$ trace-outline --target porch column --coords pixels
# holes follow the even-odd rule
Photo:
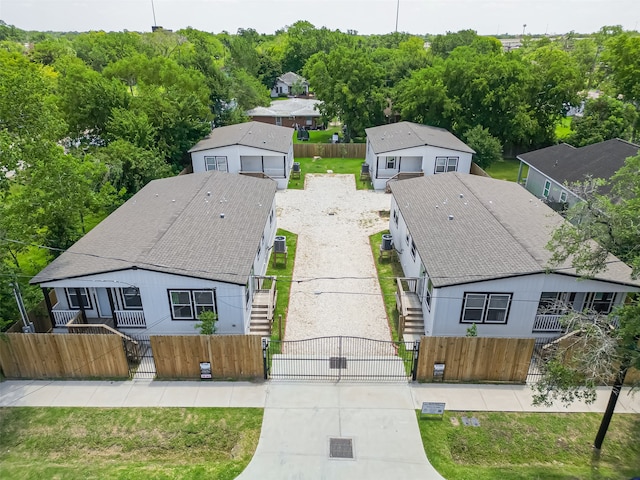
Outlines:
[[[520,161],[518,173],[517,179],[517,183],[520,184],[522,171],[523,162],[521,161]]]
[[[112,318],[114,323],[114,327],[117,328],[118,326],[117,322],[117,318],[115,310],[113,297],[112,294],[112,289],[110,288],[106,288],[107,292],[108,298],[109,303],[112,314]]]
[[[88,323],[86,315],[85,308],[82,298],[81,293],[81,289],[79,288],[74,288],[74,290],[78,299],[82,318],[84,325]],[[88,290],[84,289],[87,293],[87,298],[89,294]]]
[[[55,325],[55,321],[52,312],[52,308],[50,296],[50,288],[46,287],[41,287],[42,292],[43,292],[45,303],[50,321],[51,321],[51,326],[54,327]]]

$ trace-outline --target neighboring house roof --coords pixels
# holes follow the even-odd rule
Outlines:
[[[189,151],[189,153],[199,151],[234,145],[240,145],[258,148],[271,151],[283,153],[288,153],[292,144],[293,128],[272,125],[261,122],[247,122],[239,124],[221,127],[213,129],[209,135],[200,141],[193,147]]]
[[[289,86],[295,84],[296,82],[306,84],[308,83],[305,78],[293,72],[288,72],[283,74],[277,78],[277,80]]]
[[[185,175],[152,181],[34,277],[30,283],[39,283],[135,268],[237,284],[246,284],[275,197],[276,183],[270,180],[217,172]]]
[[[623,166],[626,158],[637,155],[640,148],[639,146],[620,139],[613,139],[578,148],[565,144],[560,144],[519,155],[517,158],[531,166],[549,178],[560,184],[569,184],[584,180],[588,176],[595,178],[610,179],[617,170]]]
[[[376,154],[404,149],[413,147],[426,146],[431,146],[469,153],[474,153],[476,152],[447,130],[441,128],[407,122],[399,122],[386,125],[369,128],[366,129],[367,138]]]
[[[321,102],[320,100],[312,99],[291,98],[291,99],[273,101],[269,107],[257,107],[245,112],[247,116],[252,117],[261,116],[268,117],[320,117],[321,115],[317,107]]]
[[[390,186],[399,209],[434,286],[438,287],[552,271],[557,273],[578,276],[568,262],[558,267],[547,268],[552,253],[545,248],[553,231],[565,221],[561,216],[516,183],[454,172],[392,182]],[[640,287],[640,282],[632,280],[630,268],[611,254],[606,270],[595,276],[595,279]]]

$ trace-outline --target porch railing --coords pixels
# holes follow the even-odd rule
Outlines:
[[[405,295],[410,293],[417,294],[418,278],[398,277],[396,279],[397,286],[396,297],[396,302],[399,308],[400,312],[399,312],[403,317],[407,315],[407,302],[405,302]]]
[[[115,313],[117,323],[117,327],[121,328],[132,327],[146,327],[146,323],[144,314],[144,310],[117,310],[113,313]]]
[[[560,322],[560,318],[562,318],[562,315],[536,315],[532,332],[552,332],[552,333],[565,331],[563,327]]]
[[[55,306],[52,310],[54,321],[54,327],[63,327],[77,315],[78,315],[82,312],[79,310],[66,310],[56,309]]]
[[[276,287],[277,283],[277,277],[273,276],[269,276],[265,277],[261,276],[255,276],[257,290],[263,292],[268,293],[267,318],[268,316],[269,323],[273,323],[273,318],[275,307],[277,295],[277,291]]]
[[[107,325],[103,324],[88,324],[74,323],[75,319],[72,319],[67,325],[69,335],[70,334],[111,334],[116,335],[121,338],[127,358],[131,361],[139,361],[142,355],[141,346],[139,342]]]
[[[399,172],[388,178],[386,182],[385,189],[389,189],[389,185],[392,181],[420,177],[424,176],[423,170],[415,172],[409,172],[407,171]],[[377,177],[380,178],[385,178],[383,177]]]

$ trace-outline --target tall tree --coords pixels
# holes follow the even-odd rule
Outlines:
[[[487,129],[483,129],[481,125],[477,125],[463,134],[465,141],[475,152],[473,159],[476,164],[482,168],[485,169],[495,162],[502,160],[502,146],[499,140],[491,135]]]
[[[595,388],[598,383],[608,383],[613,379],[612,392],[599,430],[594,441],[594,447],[600,451],[628,368],[640,368],[640,304],[637,298],[617,308],[607,319],[594,312],[574,312],[567,318],[567,326],[577,334],[569,349],[559,346],[543,368],[543,377],[536,387],[535,403],[549,404],[558,399],[567,403],[579,398],[591,403],[595,398]],[[581,187],[580,195],[585,200],[568,211],[568,218],[574,222],[565,224],[555,231],[548,247],[554,252],[551,260],[555,265],[568,261],[584,276],[589,277],[602,270],[613,260],[606,252],[612,253],[631,266],[634,278],[640,274],[640,231],[637,227],[637,213],[640,208],[640,155],[627,159],[624,166],[611,178],[612,192],[609,198],[598,194],[593,182],[585,182]]]
[[[582,116],[575,116],[572,122],[572,128],[574,132],[566,141],[572,145],[578,147],[596,143],[615,138],[630,140],[632,136],[633,126],[637,119],[638,114],[633,105],[607,96],[602,96],[598,98],[586,100]]]

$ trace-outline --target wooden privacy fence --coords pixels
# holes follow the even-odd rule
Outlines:
[[[242,379],[263,378],[263,358],[261,337],[256,335],[192,335],[190,336],[151,336],[150,340],[158,378],[200,378],[200,362],[210,362],[212,378],[227,378]]]
[[[536,339],[493,338],[485,337],[422,337],[418,362],[417,381],[433,381],[434,364],[445,364],[443,381],[448,382],[469,382],[494,381],[520,383],[525,383]]]
[[[294,144],[294,158],[301,158],[319,156],[327,158],[365,158],[366,150],[366,144],[346,143],[329,144],[317,143],[306,143],[302,144]]]
[[[129,370],[121,338],[115,335],[87,334],[80,335],[58,334],[37,334],[7,333],[0,336],[0,367],[6,378],[27,378],[32,379],[55,378],[129,378]]]

